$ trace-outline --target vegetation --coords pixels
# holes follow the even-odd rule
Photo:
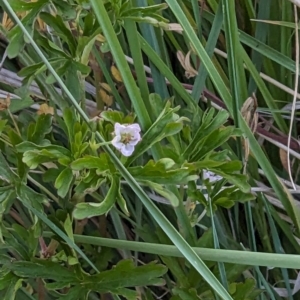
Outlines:
[[[227,299],[298,299],[300,259],[299,163],[298,120],[299,35],[297,1],[169,0],[164,1],[144,0],[1,0],[0,141],[0,297],[5,300],[16,299],[81,299]]]

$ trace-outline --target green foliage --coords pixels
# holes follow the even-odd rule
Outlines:
[[[6,273],[0,283],[0,288],[5,289],[11,293],[11,285],[13,282],[15,291],[21,287],[20,283],[27,278],[31,278],[35,279],[37,275],[46,282],[45,286],[48,290],[52,291],[57,295],[56,299],[69,299],[77,293],[80,292],[81,297],[86,297],[92,291],[103,293],[111,292],[113,294],[125,296],[128,299],[134,299],[137,293],[128,288],[139,286],[160,285],[164,283],[160,277],[165,274],[167,270],[164,266],[153,263],[148,264],[143,266],[135,267],[131,261],[124,260],[117,264],[113,269],[105,271],[100,274],[94,275],[88,275],[76,265],[70,266],[60,264],[56,261],[52,261],[43,259],[34,259],[31,261],[15,261],[5,263],[3,267]],[[70,289],[67,294],[59,292],[66,287]],[[77,289],[80,285],[80,291]]]
[[[73,214],[75,219],[81,219],[90,218],[90,217],[102,215],[109,212],[110,209],[114,206],[116,199],[118,195],[118,189],[119,181],[118,179],[113,177],[111,180],[111,184],[109,189],[106,195],[104,200],[100,203],[81,203],[77,204]]]
[[[142,142],[138,144],[136,148],[135,154],[128,159],[127,164],[129,165],[139,156],[145,152],[158,142],[167,137],[172,136],[178,133],[182,130],[184,121],[189,120],[174,113],[179,111],[180,107],[170,108],[172,102],[168,101],[157,118],[156,120],[143,136]]]
[[[296,272],[285,269],[298,266],[300,224],[297,196],[289,192],[291,177],[299,186],[298,161],[288,164],[284,147],[278,157],[277,145],[287,145],[288,115],[296,69],[294,37],[297,33],[291,3],[266,0],[263,4],[252,1],[202,1],[56,0],[48,1],[2,0],[1,53],[5,53],[0,71],[7,69],[22,77],[22,85],[18,87],[18,77],[6,74],[0,89],[12,95],[0,100],[0,296],[4,299],[104,299],[109,293],[116,299],[223,299],[248,300],[262,298],[279,299],[273,286],[280,285],[281,291],[291,299],[296,296],[289,283],[297,281]],[[116,123],[128,125],[138,123],[142,129],[141,136],[131,156],[125,157],[120,149],[115,148],[116,142],[127,148],[133,137],[128,133],[119,136],[114,130]],[[292,126],[291,153],[297,158],[297,126]],[[273,261],[271,253],[284,253]],[[269,266],[267,274],[258,265]],[[197,253],[190,247],[203,247]],[[276,21],[252,22],[259,19]],[[268,126],[262,123],[269,117]],[[286,172],[290,164],[291,176]],[[253,261],[246,259],[251,254]],[[272,268],[274,264],[282,269]]]
[[[195,174],[194,174],[191,166],[189,167],[184,165],[182,166],[176,166],[175,162],[171,159],[167,158],[163,158],[155,163],[152,159],[145,166],[131,167],[129,168],[129,172],[138,180],[146,180],[165,185],[176,184],[186,184],[190,181],[195,180],[199,177]]]
[[[244,283],[235,283],[230,285],[230,291],[234,298],[235,299],[240,300],[245,299],[246,300],[256,299],[262,292],[261,290],[255,289],[255,284],[256,286],[255,280],[251,279],[247,279]]]
[[[106,1],[105,5],[109,16],[112,23],[117,34],[121,33],[122,27],[124,25],[124,21],[128,20],[132,20],[136,22],[141,22],[148,23],[155,26],[163,26],[168,20],[161,15],[161,11],[167,8],[167,5],[163,3],[155,5],[150,5],[147,7],[132,7],[129,0],[121,0],[117,1]]]

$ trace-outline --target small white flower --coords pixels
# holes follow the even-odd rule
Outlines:
[[[223,179],[223,177],[215,174],[216,173],[214,173],[210,171],[204,170],[203,173],[203,177],[204,181],[206,179],[208,179],[210,183],[213,183],[222,179]]]
[[[123,124],[115,123],[114,130],[114,134],[115,136],[112,141],[112,145],[117,149],[125,156],[131,156],[134,150],[134,148],[141,139],[140,133],[141,129],[139,125],[140,124]]]

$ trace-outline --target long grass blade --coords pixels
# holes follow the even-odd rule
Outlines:
[[[237,250],[230,250],[206,248],[193,247],[194,251],[205,261],[226,262],[224,263],[240,264],[252,266],[260,266],[281,268],[298,269],[300,268],[300,259],[299,255],[256,252]],[[74,238],[75,242],[119,249],[124,249],[146,253],[176,257],[184,257],[181,251],[175,246],[159,244],[140,242],[113,239],[78,235],[74,234]],[[43,232],[43,237],[51,237],[54,233],[47,231]]]

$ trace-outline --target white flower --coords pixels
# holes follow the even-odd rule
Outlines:
[[[140,124],[123,124],[115,123],[114,130],[114,134],[115,136],[112,141],[112,145],[121,152],[124,156],[129,156],[133,154],[134,148],[141,139],[140,133],[141,129],[139,125]]]
[[[213,183],[222,179],[223,179],[223,177],[215,174],[216,173],[214,173],[210,171],[204,170],[203,173],[203,177],[204,181],[206,179],[208,179],[210,183]]]

